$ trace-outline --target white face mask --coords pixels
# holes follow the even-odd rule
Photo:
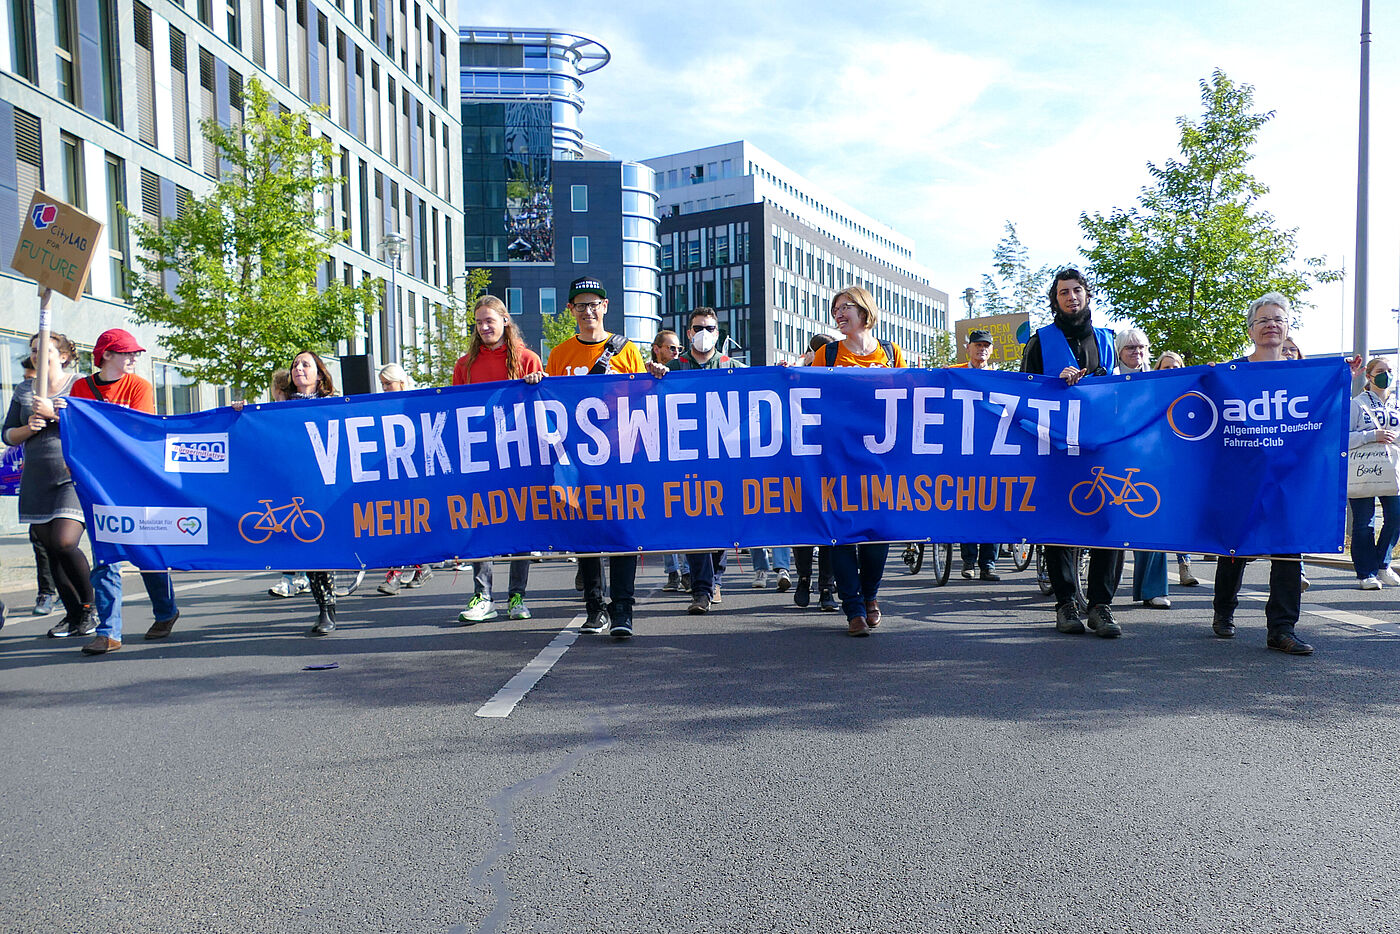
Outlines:
[[[706,330],[696,330],[689,340],[695,351],[703,354],[711,352],[715,347],[717,340],[717,332]]]

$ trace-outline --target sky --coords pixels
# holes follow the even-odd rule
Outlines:
[[[1352,346],[1355,291],[1361,1],[1245,0],[1159,4],[1035,0],[974,2],[779,0],[688,4],[543,0],[531,3],[460,0],[462,26],[548,27],[590,35],[611,50],[612,62],[585,79],[582,127],[588,140],[622,158],[634,160],[744,139],[860,210],[913,238],[916,258],[950,297],[950,313],[961,314],[963,289],[979,286],[1007,220],[1014,222],[1034,265],[1077,263],[1083,243],[1079,215],[1132,207],[1149,177],[1147,167],[1177,155],[1178,119],[1202,113],[1199,83],[1216,69],[1255,88],[1255,110],[1276,113],[1260,133],[1251,170],[1271,191],[1261,202],[1283,228],[1297,228],[1298,257],[1322,256],[1348,274],[1345,282],[1319,286],[1306,296],[1296,337],[1307,354]],[[1368,260],[1368,345],[1396,347],[1400,270],[1400,3],[1373,0],[1371,13],[1370,222]]]

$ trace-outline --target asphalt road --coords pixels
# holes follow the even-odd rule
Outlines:
[[[1397,592],[1361,593],[1348,573],[1312,567],[1301,633],[1318,647],[1311,659],[1265,651],[1261,600],[1244,600],[1235,641],[1210,637],[1208,587],[1174,591],[1172,611],[1122,607],[1123,639],[1061,636],[1027,572],[997,584],[908,577],[892,556],[882,601],[886,620],[871,639],[848,639],[840,615],[792,608],[789,595],[749,590],[747,574],[731,574],[722,605],[706,617],[686,616],[684,596],[660,593],[659,560],[641,571],[637,636],[629,643],[581,635],[506,718],[476,716],[579,612],[569,564],[534,565],[531,621],[456,625],[471,577],[440,572],[426,587],[391,598],[361,593],[342,601],[340,630],[325,640],[302,636],[315,613],[309,598],[268,599],[269,575],[209,585],[212,575],[180,577],[182,618],[170,640],[147,643],[144,596],[128,598],[126,646],[108,657],[82,658],[75,643],[43,637],[52,620],[15,617],[0,633],[0,795],[0,930],[19,932],[800,932],[1333,932],[1400,931],[1400,861]],[[1261,588],[1267,571],[1252,567],[1245,586]]]

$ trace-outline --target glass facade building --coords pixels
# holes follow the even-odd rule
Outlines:
[[[596,39],[565,31],[462,28],[460,32],[461,106],[466,266],[487,268],[493,275],[489,291],[506,301],[527,339],[538,345],[542,332],[541,314],[553,314],[563,307],[567,284],[577,276],[592,275],[604,282],[610,297],[607,328],[648,343],[658,327],[660,300],[657,260],[656,175],[645,165],[615,160],[585,142],[581,127],[583,77],[607,64],[610,54]]]

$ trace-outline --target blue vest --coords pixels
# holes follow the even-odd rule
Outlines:
[[[1066,368],[1080,369],[1080,365],[1073,352],[1064,333],[1053,322],[1037,330],[1042,359],[1042,372],[1046,375],[1057,376]],[[1113,349],[1114,333],[1110,328],[1093,327],[1099,358],[1099,365],[1111,374],[1114,368],[1115,357]]]

